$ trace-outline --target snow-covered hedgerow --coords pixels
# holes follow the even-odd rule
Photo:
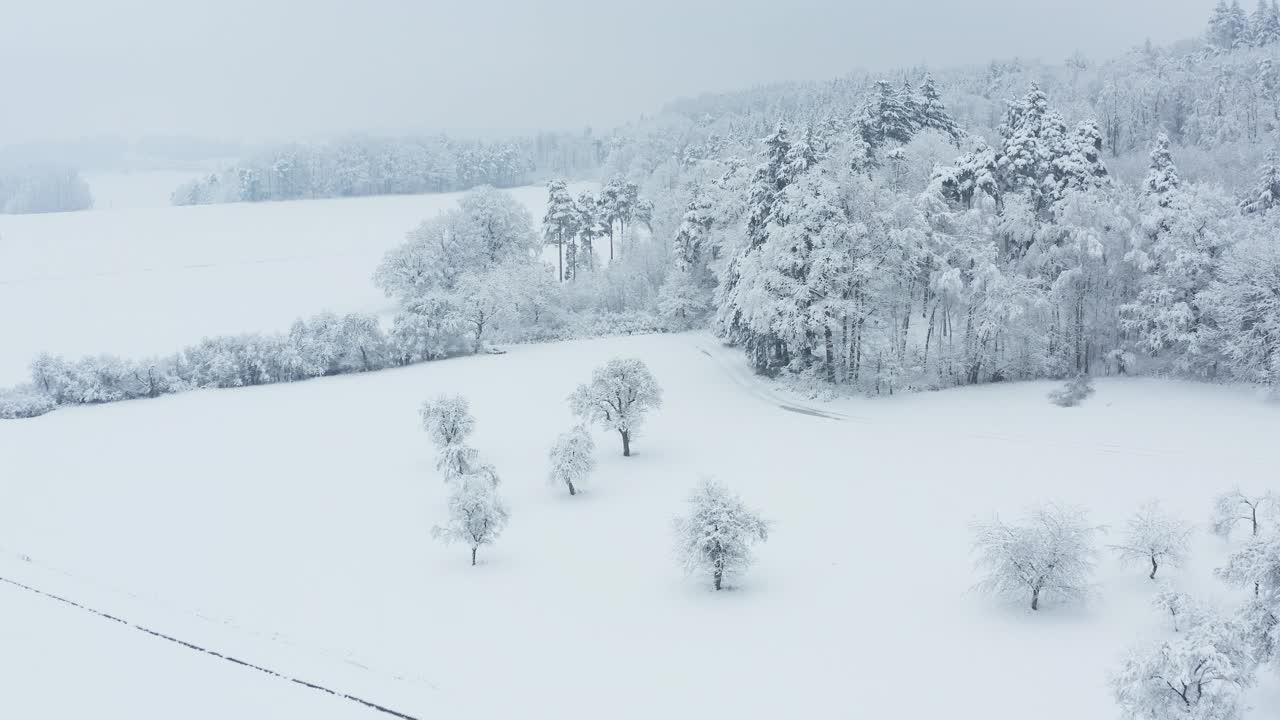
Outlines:
[[[39,355],[31,365],[31,384],[4,391],[0,398],[0,418],[29,417],[47,412],[60,405],[93,404],[154,397],[199,388],[227,388],[296,381],[319,376],[376,370],[401,363],[375,316],[358,314],[342,316],[326,313],[295,323],[287,334],[251,334],[209,337],[175,355],[130,361],[110,355],[96,355],[74,360],[48,354]]]
[[[30,418],[44,414],[56,409],[57,404],[51,396],[31,385],[22,385],[17,387],[0,390],[0,419]]]

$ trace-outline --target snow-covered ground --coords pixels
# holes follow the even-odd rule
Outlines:
[[[748,373],[741,357],[702,334],[607,339],[512,348],[507,355],[455,359],[379,373],[57,411],[38,419],[0,423],[0,573],[198,644],[421,717],[718,717],[1039,718],[1046,720],[1116,717],[1106,678],[1129,645],[1165,632],[1143,571],[1102,562],[1096,602],[1084,607],[1049,606],[1038,613],[973,594],[968,522],[1049,499],[1085,505],[1095,521],[1117,528],[1149,496],[1200,525],[1188,567],[1168,570],[1174,583],[1209,598],[1233,598],[1211,574],[1229,547],[1202,529],[1214,494],[1235,484],[1274,487],[1280,414],[1249,390],[1150,380],[1100,381],[1096,395],[1079,408],[1061,409],[1046,402],[1047,383],[1015,384],[817,405],[768,389]],[[98,717],[379,717],[375,711],[188,650],[0,583],[0,717],[67,717],[92,704]],[[442,392],[467,394],[479,423],[473,444],[500,470],[512,525],[472,569],[465,549],[432,543],[428,529],[444,515],[445,492],[415,410],[423,399]],[[665,388],[666,403],[635,443],[635,457],[621,458],[617,437],[597,432],[599,466],[587,493],[573,498],[544,484],[547,449],[571,420],[564,397],[600,363],[615,355],[641,357]],[[672,555],[670,521],[701,474],[714,475],[737,490],[775,524],[755,569],[726,592],[712,593],[707,578],[683,576]],[[1274,672],[1250,695],[1252,720],[1269,720],[1280,703]]]
[[[41,351],[77,356],[106,352],[130,357],[173,352],[208,335],[286,329],[296,318],[327,310],[338,312],[382,312],[391,306],[369,279],[383,253],[423,220],[455,205],[462,193],[177,207],[158,206],[141,199],[118,208],[42,215],[0,215],[0,387],[24,380],[30,360]],[[147,197],[176,178],[113,179],[111,187],[122,196]],[[546,200],[545,187],[526,187],[509,190],[540,220]],[[131,181],[147,187],[129,189]]]

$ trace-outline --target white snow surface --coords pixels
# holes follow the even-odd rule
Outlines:
[[[972,593],[969,521],[1051,499],[1085,506],[1116,535],[1129,515],[1151,496],[1198,525],[1187,567],[1161,569],[1176,586],[1220,603],[1240,599],[1211,576],[1231,546],[1205,529],[1214,494],[1234,485],[1276,489],[1278,410],[1247,389],[1153,380],[1099,380],[1096,394],[1078,408],[1062,409],[1045,400],[1052,383],[1009,384],[878,399],[815,403],[769,388],[751,375],[739,353],[697,332],[512,347],[509,352],[279,386],[207,391],[102,406],[66,408],[34,420],[0,422],[0,573],[179,637],[424,718],[876,717],[1073,720],[1117,717],[1106,678],[1129,646],[1167,633],[1144,572],[1120,566],[1105,552],[1094,602],[1074,608],[1048,600],[1040,613]],[[216,660],[0,583],[0,717],[385,717],[360,706]],[[445,490],[416,412],[423,399],[445,392],[466,394],[479,424],[471,442],[501,475],[512,524],[473,569],[466,548],[433,544],[428,529],[445,518]],[[571,421],[565,397],[614,355],[641,358],[664,388],[664,401],[623,459],[617,436],[595,430],[599,465],[586,491],[575,498],[545,484],[547,449]],[[671,522],[702,473],[718,477],[773,523],[754,569],[715,594],[708,578],[683,576],[673,555]],[[1280,704],[1280,677],[1265,668],[1247,720],[1271,720]]]
[[[103,353],[134,357],[175,352],[207,335],[286,330],[295,319],[324,311],[385,313],[393,306],[371,282],[371,275],[385,251],[403,241],[406,233],[423,221],[455,205],[463,193],[168,207],[153,205],[154,185],[177,180],[162,173],[137,177],[119,176],[106,185],[119,206],[80,212],[36,215],[0,215],[0,387],[26,380],[29,362],[40,352],[78,356]],[[547,193],[544,187],[530,186],[508,190],[540,221]],[[573,185],[574,193],[591,186]]]

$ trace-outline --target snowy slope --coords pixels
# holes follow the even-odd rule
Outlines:
[[[180,207],[131,207],[74,213],[0,216],[0,330],[5,340],[0,349],[0,387],[25,379],[27,366],[37,353],[46,351],[76,356],[106,352],[130,357],[173,352],[210,334],[286,329],[296,318],[322,312],[383,312],[391,305],[369,280],[381,256],[419,222],[455,205],[462,193]],[[509,190],[540,221],[547,191],[539,186]]]
[[[398,704],[412,714],[501,719],[537,711],[562,717],[950,717],[1070,719],[1116,717],[1105,677],[1131,643],[1164,632],[1143,573],[1104,561],[1094,604],[1034,613],[971,594],[968,522],[1047,498],[1085,504],[1096,521],[1117,527],[1150,495],[1202,525],[1216,491],[1269,481],[1280,457],[1280,414],[1247,390],[1158,381],[1103,381],[1084,407],[1061,410],[1043,399],[1049,384],[1030,383],[827,404],[808,402],[760,386],[739,357],[703,334],[621,338],[513,348],[507,355],[457,359],[366,375],[61,410],[38,419],[0,424],[0,545],[9,553],[0,570],[77,593],[190,635]],[[474,444],[500,471],[513,518],[507,533],[470,568],[464,549],[432,544],[428,528],[443,517],[445,493],[415,411],[423,399],[441,391],[467,394],[479,423]],[[623,459],[615,437],[598,432],[600,466],[587,493],[574,499],[545,485],[546,451],[570,420],[564,397],[599,364],[615,354],[641,357],[665,388],[666,404]],[[669,521],[700,474],[717,475],[775,523],[756,568],[729,592],[711,593],[706,579],[683,577],[672,557]],[[1214,599],[1232,599],[1211,573],[1229,546],[1200,530],[1189,567],[1169,573],[1178,584]],[[281,701],[220,667],[206,681],[240,708]],[[118,642],[120,657],[185,672],[171,654],[133,639]],[[67,642],[108,643],[83,623],[37,615],[35,621]],[[1251,695],[1253,720],[1273,718],[1280,688],[1274,675]],[[65,667],[23,668],[34,684],[91,672],[79,660]],[[0,716],[26,716],[32,696],[0,694]],[[32,602],[0,587],[0,617],[30,610]],[[317,717],[348,717],[349,707],[322,699]],[[162,717],[142,699],[129,717]]]

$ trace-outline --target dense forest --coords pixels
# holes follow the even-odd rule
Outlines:
[[[1059,65],[1013,61],[948,71],[909,69],[883,76],[856,74],[825,83],[779,85],[672,102],[660,115],[619,132],[606,163],[605,173],[637,184],[652,202],[653,241],[667,244],[671,263],[658,296],[670,314],[710,324],[729,341],[741,345],[761,372],[837,384],[875,393],[1014,379],[1157,371],[1265,382],[1280,381],[1280,244],[1275,243],[1280,216],[1269,212],[1280,196],[1280,166],[1274,153],[1280,125],[1280,80],[1276,70],[1280,12],[1265,1],[1252,16],[1224,2],[1215,13],[1205,39],[1164,48],[1146,44],[1117,59],[1098,63],[1078,55]]]

